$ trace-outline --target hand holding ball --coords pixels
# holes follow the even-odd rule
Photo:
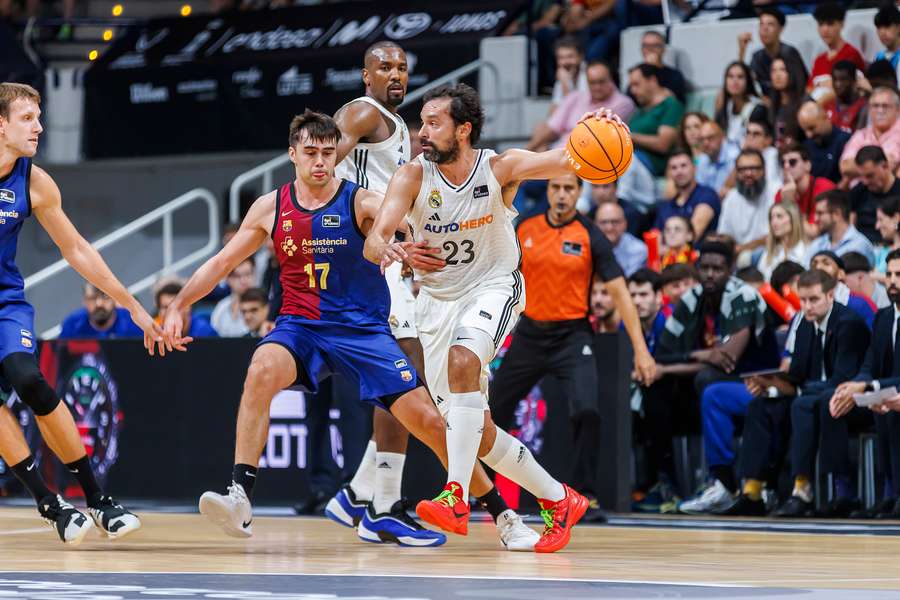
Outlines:
[[[590,183],[599,184],[611,183],[619,178],[630,166],[633,156],[633,147],[631,137],[626,127],[619,121],[606,116],[602,118],[592,115],[578,123],[571,133],[566,145],[566,156],[578,177]]]

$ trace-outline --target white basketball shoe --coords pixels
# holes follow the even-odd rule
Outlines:
[[[535,545],[540,538],[539,534],[525,525],[519,515],[510,508],[499,515],[497,521],[496,525],[499,532],[501,541],[508,550],[513,551],[532,552]]]
[[[233,537],[242,538],[248,538],[252,536],[252,507],[242,485],[233,482],[227,489],[229,494],[225,495],[210,491],[205,492],[201,497],[199,503],[199,509],[201,513],[223,529],[225,533]]]

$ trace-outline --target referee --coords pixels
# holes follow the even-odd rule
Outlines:
[[[559,379],[568,398],[574,433],[574,487],[592,501],[586,519],[604,520],[597,504],[595,479],[599,463],[599,415],[596,366],[593,353],[593,332],[589,321],[591,288],[595,275],[603,281],[613,300],[635,349],[636,378],[649,383],[655,380],[655,363],[647,349],[638,315],[632,301],[620,266],[616,263],[610,243],[591,221],[579,214],[575,208],[581,189],[581,182],[574,174],[567,175],[549,180],[547,194],[550,207],[547,212],[522,220],[517,227],[517,236],[522,252],[521,271],[524,277],[527,296],[526,308],[514,332],[512,342],[490,386],[490,405],[497,425],[507,429],[513,424],[515,410],[520,400],[547,374]]]

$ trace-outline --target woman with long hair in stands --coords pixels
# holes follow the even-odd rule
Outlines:
[[[769,221],[769,228],[764,251],[760,258],[757,268],[764,276],[766,281],[770,280],[773,271],[782,262],[788,260],[801,264],[805,264],[807,245],[803,238],[802,220],[798,205],[790,201],[773,204],[768,213]]]
[[[889,252],[900,247],[900,209],[900,196],[890,196],[882,200],[876,212],[876,228],[882,239],[882,243],[876,248],[874,269],[876,273],[876,278],[883,282],[887,267],[886,258]]]
[[[764,101],[768,107],[769,119],[773,126],[775,137],[775,146],[780,148],[794,142],[803,141],[797,138],[801,135],[797,121],[796,114],[805,94],[805,82],[797,80],[783,59],[779,57],[773,60],[770,69],[772,84],[772,89],[768,97]]]
[[[715,120],[726,134],[727,139],[738,146],[742,147],[747,124],[754,109],[760,102],[756,92],[753,75],[748,65],[740,61],[734,61],[726,67],[722,89],[717,98]]]

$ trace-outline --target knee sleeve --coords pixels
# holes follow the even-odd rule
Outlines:
[[[494,358],[496,351],[492,337],[486,332],[480,329],[469,327],[458,327],[454,332],[452,345],[465,347],[478,357],[483,368]]]
[[[58,397],[45,380],[38,367],[33,355],[25,353],[14,353],[5,358],[2,363],[3,373],[21,400],[30,407],[36,416],[46,416],[55,410],[60,401]]]

